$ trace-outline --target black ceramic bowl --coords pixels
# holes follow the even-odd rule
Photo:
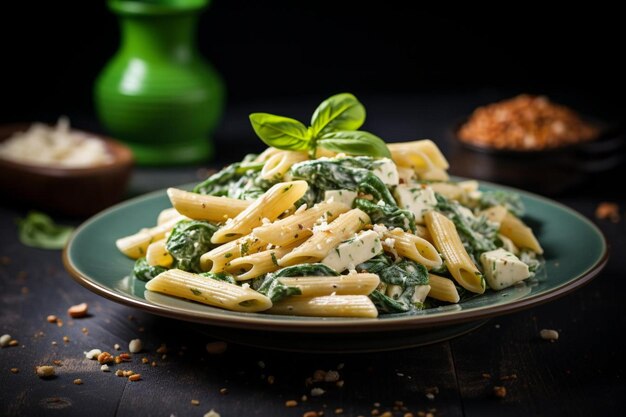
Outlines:
[[[544,150],[504,150],[474,145],[460,140],[457,133],[463,122],[456,125],[452,132],[452,144],[450,156],[450,165],[454,174],[486,181],[490,181],[552,195],[568,190],[604,175],[614,170],[624,162],[626,149],[623,129],[616,127],[610,127],[601,123],[596,123],[601,132],[596,140]]]

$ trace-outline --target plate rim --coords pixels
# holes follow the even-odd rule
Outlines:
[[[223,327],[286,332],[337,333],[379,332],[413,329],[424,329],[473,321],[483,320],[524,310],[562,297],[585,285],[595,278],[606,265],[609,258],[609,247],[604,233],[590,220],[575,210],[559,202],[531,192],[485,181],[477,181],[482,184],[522,194],[556,207],[569,213],[584,223],[599,236],[602,244],[601,254],[597,261],[584,271],[566,283],[542,293],[499,305],[479,307],[475,309],[450,312],[432,316],[403,316],[382,319],[376,318],[320,318],[316,321],[308,321],[272,320],[272,315],[251,314],[250,316],[226,315],[216,308],[216,312],[196,313],[173,307],[167,307],[151,303],[143,299],[136,299],[102,284],[83,273],[75,266],[70,258],[69,253],[76,236],[84,229],[101,218],[138,202],[164,193],[164,188],[137,196],[117,204],[89,218],[76,229],[63,249],[62,258],[65,269],[74,280],[91,291],[112,301],[162,316],[192,322]],[[451,179],[465,180],[465,178],[451,176]],[[182,188],[190,186],[186,184]]]

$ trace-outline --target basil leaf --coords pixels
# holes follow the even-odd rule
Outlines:
[[[305,125],[295,119],[264,113],[252,113],[249,117],[254,130],[261,140],[269,146],[285,150],[305,150],[309,148],[311,134]]]
[[[376,136],[370,133],[362,131],[339,131],[325,134],[317,140],[317,146],[336,152],[341,152],[352,155],[364,155],[376,157],[384,157],[391,158],[391,154],[384,141]]]
[[[70,237],[74,229],[73,227],[57,225],[49,216],[43,213],[35,211],[30,211],[25,219],[18,219],[19,235],[20,241],[25,245],[38,248],[47,249],[62,249]]]
[[[318,106],[313,115],[311,121],[311,125],[313,136],[316,137],[332,131],[355,130],[362,126],[366,117],[365,107],[357,100],[355,96],[349,93],[341,93],[333,96],[325,100]]]

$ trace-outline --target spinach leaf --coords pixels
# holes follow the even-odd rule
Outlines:
[[[202,272],[199,261],[202,254],[207,252],[214,247],[210,240],[218,228],[214,225],[205,221],[189,220],[181,220],[175,226],[167,240],[166,245],[167,250],[175,260],[174,267],[185,271],[198,272]]]
[[[418,285],[427,285],[429,281],[428,278],[428,272],[424,266],[407,259],[403,259],[399,262],[395,262],[387,255],[381,254],[357,266],[357,270],[377,274],[382,282],[388,285],[397,285],[401,287],[402,291],[397,298],[391,298],[378,289],[371,293],[370,297],[380,312],[389,313],[405,312],[423,308],[423,305],[413,303],[412,298]]]
[[[332,151],[341,153],[342,152],[351,155],[366,155],[374,157],[384,157],[391,158],[391,154],[387,146],[383,140],[376,136],[370,133],[362,131],[336,131],[327,133],[317,140],[317,146]]]
[[[322,102],[313,113],[311,120],[311,124],[312,132],[314,136],[322,135],[329,132],[340,130],[357,130],[365,122],[366,114],[364,106],[357,100],[355,96],[349,93],[342,93],[330,97]]]
[[[372,195],[375,201],[383,200],[386,204],[397,206],[395,200],[386,186],[370,169],[375,165],[375,159],[367,157],[353,158],[324,159],[304,161],[293,165],[290,169],[289,174],[292,179],[303,179],[309,183],[309,187],[314,189],[313,193],[320,199],[314,202],[319,202],[324,191],[329,190],[344,189]]]
[[[144,281],[149,281],[161,273],[166,271],[168,269],[160,266],[152,266],[148,264],[146,259],[147,258],[143,257],[136,260],[132,271],[132,275],[137,279]]]
[[[231,197],[231,185],[244,177],[247,179],[257,176],[265,163],[256,163],[252,162],[256,155],[251,154],[246,156],[242,162],[233,163],[220,171],[212,175],[201,183],[194,187],[193,192],[201,194],[220,196],[227,196]]]
[[[286,150],[304,150],[309,149],[311,140],[311,134],[309,129],[303,124],[295,119],[264,113],[252,113],[249,117],[254,130],[261,140],[269,146]]]
[[[371,201],[365,199],[357,198],[354,202],[354,207],[360,209],[369,215],[372,224],[382,224],[391,229],[398,227],[406,231],[415,231],[416,229],[414,214],[408,210],[402,209],[394,205],[382,205],[376,204]]]
[[[19,231],[19,238],[22,244],[33,247],[45,249],[62,249],[69,239],[74,229],[73,227],[57,225],[49,216],[43,213],[35,211],[30,211],[25,219],[17,219]]]
[[[237,285],[238,285],[236,280],[235,279],[232,275],[225,272],[214,273],[208,272],[203,272],[198,275],[219,281],[222,281],[230,284]]]
[[[479,202],[479,208],[484,209],[494,206],[499,205],[503,206],[517,217],[522,217],[525,212],[525,207],[518,194],[499,190],[494,191],[486,191],[482,192]]]
[[[274,302],[278,301],[288,296],[301,294],[301,291],[295,287],[289,287],[281,283],[278,278],[283,277],[306,276],[338,276],[339,274],[331,268],[321,263],[315,263],[313,264],[305,264],[286,267],[272,273],[266,274],[265,277],[255,279],[252,283],[252,288],[265,295]]]
[[[465,213],[463,208],[458,202],[447,199],[440,194],[436,194],[437,202],[436,209],[444,214],[454,223],[465,248],[475,264],[480,265],[479,259],[481,254],[487,251],[496,249],[496,244],[498,227],[487,220],[485,216],[470,216]]]

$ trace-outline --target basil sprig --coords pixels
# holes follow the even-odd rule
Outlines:
[[[285,150],[307,150],[314,156],[318,147],[332,151],[345,153],[351,155],[363,155],[377,157],[392,157],[384,141],[378,137],[368,132],[357,130],[364,123],[366,115],[365,108],[352,94],[343,93],[332,96],[321,103],[314,112],[309,127],[294,119],[265,113],[253,113],[249,116],[253,129],[260,139],[269,146]]]

